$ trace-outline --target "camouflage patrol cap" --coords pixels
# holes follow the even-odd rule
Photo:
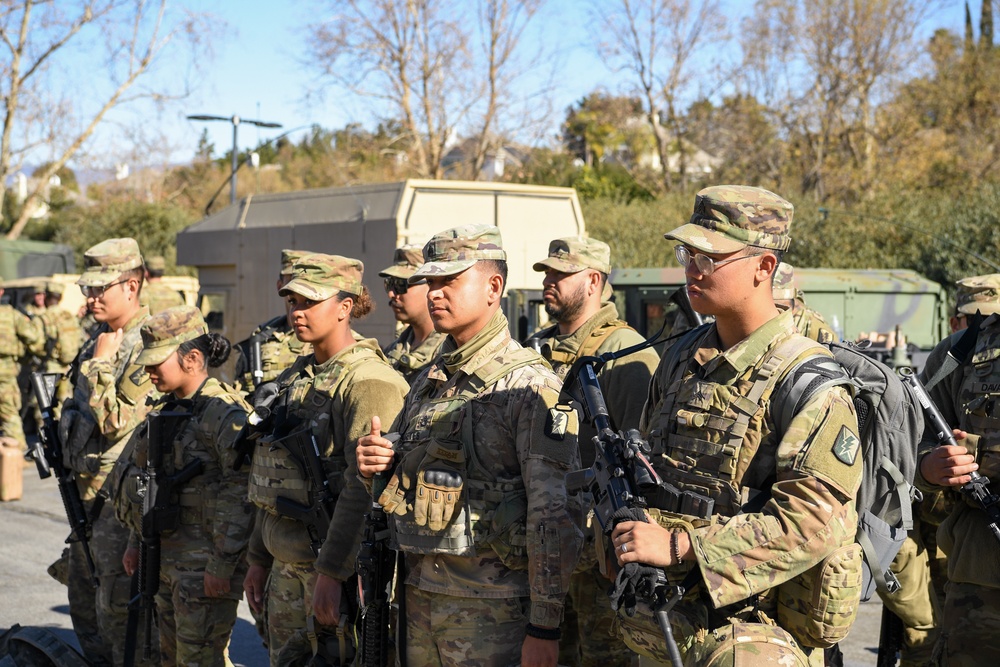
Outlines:
[[[279,295],[285,296],[289,293],[295,293],[314,301],[324,301],[343,291],[356,296],[362,293],[363,263],[359,260],[336,255],[317,253],[311,253],[300,258],[294,263],[290,280],[279,291]]]
[[[550,268],[563,273],[577,273],[586,269],[592,269],[607,274],[611,272],[610,257],[610,247],[604,242],[595,239],[579,236],[556,239],[550,242],[548,252],[548,257],[544,260],[534,263],[533,271],[544,271]]]
[[[409,278],[409,282],[414,283],[431,276],[444,276],[458,274],[470,268],[479,260],[506,260],[507,256],[502,246],[502,240],[499,229],[495,225],[479,224],[458,227],[436,234],[423,246],[424,265]]]
[[[414,273],[424,264],[422,250],[422,246],[415,244],[408,244],[396,249],[394,253],[393,265],[379,272],[379,277],[393,277],[407,279]]]
[[[283,249],[281,252],[281,264],[280,275],[287,276],[292,274],[294,265],[298,260],[312,253],[308,251],[289,249]]]
[[[957,297],[956,312],[960,315],[973,315],[977,310],[984,315],[994,314],[1000,312],[1000,274],[988,274],[979,276],[964,278],[956,282],[957,288]]]
[[[163,273],[166,269],[166,264],[165,259],[161,256],[152,256],[147,259],[145,265],[147,270],[151,272],[158,272]]]
[[[143,267],[143,261],[138,244],[134,239],[126,237],[106,240],[88,249],[84,254],[85,270],[76,283],[84,287],[94,287],[105,286],[115,282],[124,271]]]
[[[65,286],[61,283],[53,281],[49,281],[45,283],[44,291],[48,294],[62,296],[65,290]]]
[[[775,301],[782,300],[793,300],[797,297],[797,292],[794,275],[794,267],[784,262],[780,262],[775,272],[772,284],[772,297]]]
[[[788,232],[793,216],[793,205],[772,192],[757,187],[725,185],[705,188],[696,195],[694,212],[689,222],[665,234],[665,238],[673,239],[706,253],[730,253],[738,251],[748,246],[778,250],[786,250],[791,242]]]
[[[175,352],[181,344],[208,333],[208,328],[199,309],[191,306],[179,306],[164,310],[152,316],[142,325],[140,332],[143,344],[143,349],[136,359],[136,364],[143,366],[155,366],[164,362]]]

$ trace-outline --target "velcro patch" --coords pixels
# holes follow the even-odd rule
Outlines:
[[[552,438],[560,441],[564,439],[570,422],[567,406],[558,406],[553,408],[550,408],[546,425],[546,432]]]
[[[849,466],[853,465],[857,457],[860,446],[860,440],[846,425],[842,427],[833,446],[832,450],[837,459]]]

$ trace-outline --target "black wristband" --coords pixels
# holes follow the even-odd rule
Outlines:
[[[526,626],[526,635],[539,639],[546,640],[559,641],[561,638],[561,628],[542,628],[529,623]]]

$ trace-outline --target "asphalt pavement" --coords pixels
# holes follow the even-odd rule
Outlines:
[[[45,569],[60,556],[69,530],[56,482],[52,478],[40,480],[33,465],[24,469],[24,494],[20,501],[0,502],[0,584],[2,591],[0,598],[0,631],[14,625],[43,627],[74,647],[79,648],[70,620],[65,587],[50,577]],[[246,667],[268,667],[268,657],[257,634],[246,601],[241,601],[230,647],[230,657],[234,664]]]
[[[20,501],[0,502],[0,580],[3,594],[0,600],[0,631],[16,623],[22,626],[36,626],[48,629],[64,641],[78,648],[69,615],[65,588],[47,574],[46,568],[61,555],[68,527],[56,483],[52,478],[40,480],[33,466],[24,468],[24,495]],[[869,667],[875,664],[882,605],[876,600],[862,604],[858,618],[846,640],[841,645],[847,667]],[[246,601],[241,601],[230,649],[230,657],[235,664],[247,667],[268,667],[268,656],[258,637]]]

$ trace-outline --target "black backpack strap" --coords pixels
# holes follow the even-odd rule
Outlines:
[[[820,391],[836,386],[846,386],[853,396],[857,387],[841,366],[833,357],[818,354],[805,358],[788,372],[771,397],[772,415],[777,433],[783,435],[794,417],[807,402]],[[864,426],[859,423],[859,431],[864,432]]]

